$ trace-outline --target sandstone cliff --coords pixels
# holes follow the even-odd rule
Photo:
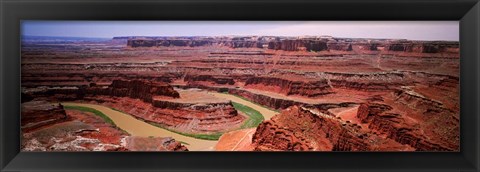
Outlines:
[[[294,40],[286,40],[269,42],[268,45],[268,49],[278,50],[291,51],[321,51],[326,50],[328,49],[327,44],[325,41],[315,40],[305,40],[298,39]]]
[[[156,47],[183,46],[194,47],[199,46],[205,46],[212,45],[212,42],[208,40],[199,40],[179,39],[164,40],[146,39],[129,39],[127,42],[127,46],[135,48],[136,47]]]
[[[207,82],[208,84],[215,85],[231,85],[235,84],[235,82],[232,78],[225,76],[221,76],[203,75],[187,75],[184,77],[184,81],[191,85],[202,84],[202,82]]]
[[[67,115],[61,104],[52,104],[48,102],[44,101],[32,101],[28,102],[22,103],[21,119],[21,127],[23,132],[27,132],[41,127],[55,124],[67,120]]]
[[[456,140],[451,139],[446,142],[437,140],[440,138],[433,138],[440,136],[430,135],[430,138],[425,136],[425,134],[422,130],[429,133],[439,128],[429,128],[425,126],[421,128],[415,127],[415,124],[408,120],[403,116],[399,114],[388,112],[393,109],[390,106],[382,104],[370,103],[372,104],[362,104],[359,108],[357,113],[357,117],[364,123],[368,123],[368,128],[385,135],[389,138],[393,139],[402,144],[406,144],[412,146],[418,151],[451,151],[459,149],[457,144],[451,143]]]
[[[88,89],[87,93],[90,94],[106,95],[120,97],[127,97],[140,99],[146,102],[152,102],[154,96],[163,96],[173,98],[179,98],[179,93],[173,89],[173,87],[165,83],[139,80],[128,81],[126,80],[114,80],[111,85],[107,88],[103,88],[93,87]]]
[[[252,88],[269,91],[283,94],[288,95],[299,95],[309,97],[314,97],[322,95],[331,93],[332,91],[330,86],[327,81],[328,80],[322,79],[314,81],[303,81],[289,80],[280,78],[268,77],[251,77],[245,81],[245,88]]]
[[[394,42],[392,43],[388,43],[384,44],[385,50],[390,51],[415,52],[413,53],[458,53],[459,49],[457,48],[459,48],[458,44],[453,43],[431,42]]]
[[[376,51],[389,52],[420,53],[425,53],[429,54],[438,53],[454,54],[459,52],[459,44],[455,42],[441,41],[414,41],[406,40],[358,39],[330,38],[303,38],[281,37],[270,38],[264,37],[242,37],[220,38],[193,37],[187,38],[164,37],[154,38],[146,38],[128,37],[127,44],[128,47],[165,47],[174,46],[187,47],[205,46],[218,45],[233,48],[266,48],[274,50],[295,51],[306,51],[310,52],[329,51],[331,50],[349,52],[347,51],[366,52]]]
[[[338,119],[305,107],[292,106],[281,113],[275,116],[269,121],[265,121],[258,127],[256,132],[253,137],[252,144],[255,146],[255,150],[266,151],[277,151],[281,150],[302,151],[310,150],[323,151],[359,151],[382,150],[389,150],[391,145],[403,149],[409,149],[409,147],[391,141],[374,143],[375,140],[382,140],[381,138],[364,132],[359,129],[361,127],[355,124],[344,123]]]

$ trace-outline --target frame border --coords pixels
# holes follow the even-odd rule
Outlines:
[[[318,171],[445,171],[467,172],[480,170],[480,137],[479,132],[480,116],[480,69],[480,2],[476,0],[391,0],[387,1],[375,0],[247,0],[139,0],[85,0],[0,0],[0,51],[1,55],[0,64],[0,171],[64,171],[68,170],[89,171],[99,170],[126,171],[130,170],[199,171]],[[460,20],[461,66],[460,70],[461,122],[461,152],[418,152],[410,153],[392,152],[388,153],[358,152],[295,152],[291,153],[281,152],[277,153],[273,152],[264,153],[254,152],[202,152],[178,153],[166,152],[84,152],[72,153],[50,152],[46,153],[20,152],[19,120],[20,108],[20,21],[31,20],[192,20],[394,20]]]

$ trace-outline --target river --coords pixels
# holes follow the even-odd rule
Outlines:
[[[220,93],[214,92],[209,92],[209,94],[211,94],[217,97],[222,98],[248,106],[258,111],[264,116],[265,120],[268,120],[270,119],[275,115],[279,113],[277,112],[256,104],[252,102],[248,101],[236,96],[229,94]]]
[[[132,116],[121,112],[116,111],[104,106],[91,104],[77,103],[61,103],[64,105],[79,106],[91,108],[95,109],[101,112],[107,116],[120,128],[124,130],[133,136],[141,136],[146,137],[150,136],[161,137],[171,137],[178,141],[186,142],[189,145],[185,145],[189,150],[194,151],[213,151],[217,141],[205,140],[195,138],[182,135],[160,128],[147,123],[143,121],[139,120]]]
[[[80,106],[95,109],[101,112],[107,116],[120,128],[124,130],[133,136],[138,136],[147,137],[151,136],[160,137],[171,137],[178,141],[184,142],[188,144],[184,144],[189,150],[194,151],[213,151],[215,146],[218,141],[206,140],[190,137],[179,134],[154,126],[143,121],[139,120],[132,116],[118,111],[112,110],[111,108],[99,105],[82,103],[64,102],[63,105],[76,106]],[[263,115],[265,119],[269,119],[276,114],[276,112],[240,98],[232,95],[219,93],[209,92],[214,96],[230,100],[250,107],[258,111]]]

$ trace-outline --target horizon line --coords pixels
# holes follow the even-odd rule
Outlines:
[[[328,35],[312,35],[292,36],[285,36],[265,35],[218,35],[214,36],[198,35],[186,35],[166,36],[159,36],[161,35],[153,36],[143,36],[135,35],[123,36],[103,37],[93,37],[73,36],[55,36],[35,35],[21,35],[22,37],[26,36],[47,37],[54,37],[75,38],[86,38],[107,39],[112,39],[116,37],[214,37],[235,36],[239,36],[237,37],[244,36],[255,36],[276,37],[306,37],[310,36],[314,37],[323,36],[328,36],[334,38],[342,38],[347,39],[351,38],[356,39],[375,39],[396,40],[402,40],[423,41],[446,41],[459,42],[459,40],[455,40],[427,39],[418,39],[398,38],[387,38],[381,37],[383,38],[361,37],[339,37]]]

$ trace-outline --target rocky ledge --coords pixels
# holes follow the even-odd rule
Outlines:
[[[22,103],[22,107],[21,120],[22,131],[27,132],[45,126],[52,125],[58,123],[63,122],[67,120],[67,115],[61,104],[55,104],[44,101],[30,101],[28,102]]]
[[[458,134],[448,135],[445,131],[440,134],[431,134],[436,133],[443,128],[452,128],[450,132],[457,133],[454,131],[458,130],[458,119],[450,117],[451,120],[445,123],[438,120],[438,117],[434,117],[429,120],[432,120],[442,124],[427,124],[432,122],[427,122],[422,126],[417,125],[414,121],[410,120],[402,115],[397,113],[392,113],[392,107],[384,104],[375,103],[361,104],[358,109],[357,116],[361,121],[363,123],[367,124],[369,129],[384,135],[388,138],[390,138],[402,144],[409,145],[419,151],[459,151],[459,146],[457,143],[459,135]],[[436,116],[443,116],[447,114],[452,115],[447,112],[436,111]],[[430,127],[430,125],[442,125],[442,127]]]
[[[319,151],[370,151],[375,150],[379,151],[398,150],[413,150],[410,146],[398,143],[388,138],[384,139],[361,129],[361,126],[340,120],[339,119],[305,107],[293,106],[283,111],[271,119],[260,124],[253,136],[252,142],[254,150],[265,151],[278,151],[282,150],[299,151],[306,151],[310,150]]]
[[[327,94],[332,93],[332,90],[326,79],[320,79],[311,81],[291,80],[281,78],[269,77],[252,77],[247,79],[245,83],[245,88],[252,88],[285,94],[286,95],[299,95],[309,97],[314,97]]]

